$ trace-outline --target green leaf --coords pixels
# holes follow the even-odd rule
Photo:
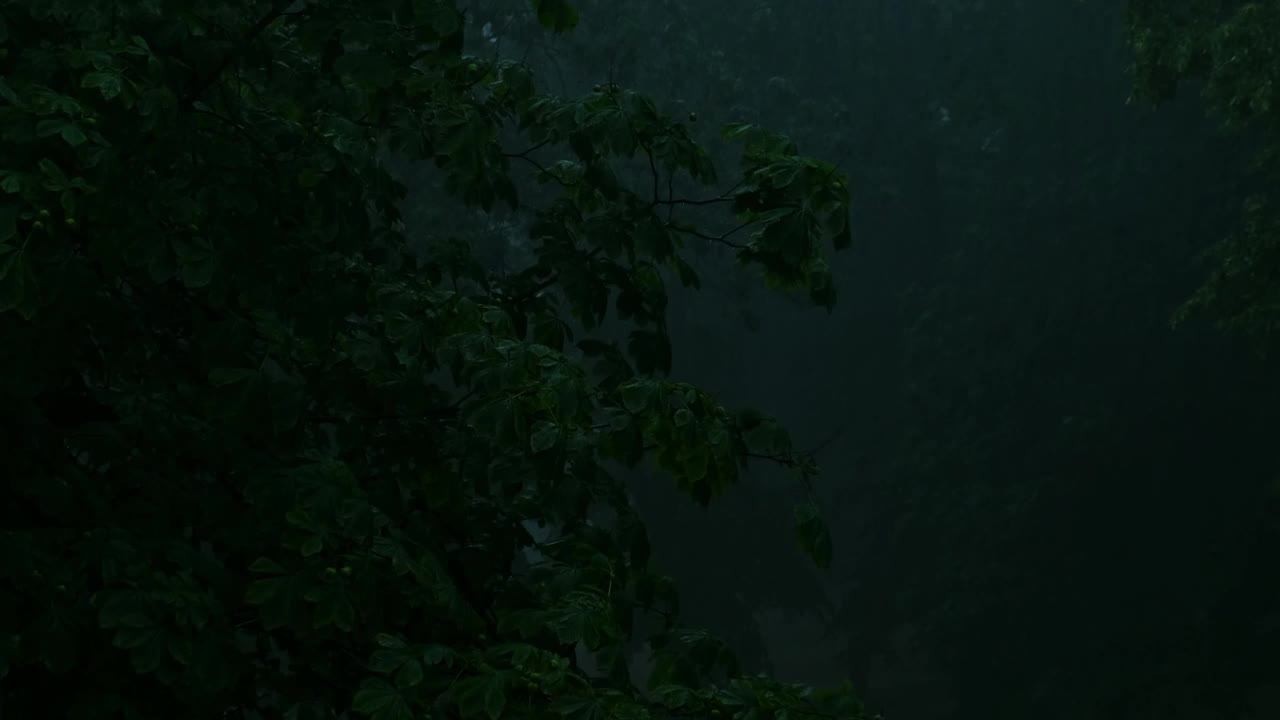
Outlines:
[[[489,716],[490,720],[499,720],[502,716],[503,711],[506,703],[506,687],[502,677],[495,675],[492,682],[490,682],[485,693],[484,705],[486,714]]]
[[[375,636],[375,641],[380,647],[391,649],[397,649],[406,648],[407,645],[403,639],[387,633],[380,633]]]
[[[98,612],[98,622],[100,627],[107,629],[122,627],[147,627],[152,625],[152,621],[146,619],[147,608],[146,597],[141,593],[133,591],[118,591],[105,594],[101,597]]]
[[[533,5],[536,11],[538,19],[542,26],[554,32],[568,32],[575,28],[578,22],[578,13],[568,0],[533,0]]]
[[[259,557],[248,568],[250,572],[261,574],[269,574],[282,575],[287,572],[285,568],[277,562],[267,557]]]
[[[340,587],[327,587],[315,593],[316,603],[313,619],[312,628],[318,629],[331,624],[343,631],[350,631],[354,622],[354,609],[350,602],[344,589]]]
[[[369,669],[375,672],[386,674],[395,672],[412,658],[412,652],[407,649],[392,649],[384,648],[374,652],[369,659]]]
[[[450,3],[435,3],[429,14],[431,27],[441,36],[448,36],[457,32],[462,23],[461,13]]]
[[[292,508],[285,513],[285,520],[291,527],[303,529],[312,529],[316,527],[314,521],[306,510],[298,508]]]
[[[686,288],[698,289],[701,287],[700,278],[692,266],[682,258],[677,256],[672,260],[675,266],[682,284]]]
[[[148,43],[143,37],[136,35],[131,35],[130,40],[129,47],[126,47],[125,52],[134,55],[148,56],[152,53]]]
[[[248,585],[245,595],[245,602],[254,605],[263,605],[274,599],[290,582],[289,578],[277,577],[257,580]]]
[[[323,540],[321,536],[316,535],[312,535],[305,540],[300,547],[300,552],[303,557],[309,557],[318,554],[323,548]]]
[[[69,122],[62,126],[60,133],[63,140],[73,147],[77,147],[87,141],[87,137],[77,124]]]
[[[0,314],[10,310],[15,310],[27,320],[32,319],[36,312],[36,274],[28,260],[26,253],[9,246],[0,245]]]
[[[353,698],[352,711],[371,717],[375,720],[414,720],[414,715],[408,701],[396,688],[386,681],[378,678],[365,679]]]
[[[174,635],[168,636],[168,649],[170,657],[176,662],[182,665],[190,665],[193,657],[193,645],[189,637]]]
[[[424,670],[421,662],[415,659],[410,659],[401,666],[395,677],[395,686],[402,689],[412,688],[420,684],[424,678]]]
[[[0,78],[0,97],[13,105],[20,107],[24,106],[24,104],[4,78]]]
[[[684,475],[690,482],[701,482],[706,478],[710,465],[710,452],[705,444],[696,444],[685,452],[682,458]],[[710,492],[717,495],[722,489],[718,487],[711,487]]]
[[[142,627],[126,627],[119,630],[114,634],[113,644],[118,648],[131,650],[145,645],[153,640],[155,635],[163,631],[154,625],[149,625]]]
[[[66,122],[65,118],[58,117],[42,118],[37,122],[35,129],[37,137],[45,138],[59,133],[64,123]]]
[[[623,385],[620,389],[624,406],[630,413],[639,413],[647,409],[654,393],[653,384],[643,381],[637,381]]]
[[[678,709],[687,705],[694,699],[692,691],[688,688],[680,685],[670,684],[665,684],[655,688],[651,692],[653,699],[670,709]]]
[[[487,716],[492,720],[497,720],[501,715],[506,703],[506,681],[502,672],[492,672],[463,679],[455,684],[455,696],[461,715],[467,720]]]
[[[304,188],[309,188],[317,186],[324,179],[324,172],[318,169],[309,167],[299,171],[297,179],[300,186]]]
[[[796,536],[802,547],[819,568],[829,568],[832,558],[832,543],[828,528],[819,513],[817,506],[810,500],[797,506],[794,511]]]
[[[826,216],[824,222],[824,230],[831,237],[834,250],[847,250],[852,245],[852,238],[848,212],[848,193],[843,184],[843,179],[832,183],[838,188],[837,193],[842,197],[835,207]]]
[[[256,370],[241,368],[215,368],[209,372],[208,379],[211,385],[219,387],[245,382],[257,374]]]
[[[120,76],[116,73],[99,71],[87,73],[80,83],[82,88],[97,88],[105,100],[112,100],[120,94],[122,88]]]
[[[530,442],[531,448],[534,453],[544,452],[554,447],[559,440],[560,434],[560,427],[555,423],[547,421],[539,421],[533,425],[530,435]]]
[[[550,709],[556,717],[572,720],[606,720],[610,715],[610,709],[604,706],[600,697],[593,695],[585,696],[562,696],[555,699]]]
[[[172,246],[178,261],[184,283],[191,288],[199,288],[207,286],[212,280],[217,268],[217,256],[210,242],[202,236],[179,236],[174,241]]]
[[[374,51],[349,51],[336,60],[334,64],[335,72],[351,76],[354,81],[365,83],[381,89],[389,88],[395,81],[395,68],[392,58],[382,53]]]
[[[149,631],[139,631],[148,633],[145,640],[134,646],[130,653],[131,662],[136,672],[142,674],[154,672],[160,667],[167,652],[168,646],[166,634],[161,630],[157,628]]]
[[[432,644],[427,646],[423,651],[422,657],[424,662],[429,665],[451,664],[453,655],[453,651],[446,647],[441,645]]]
[[[7,446],[19,506],[56,520],[53,529],[21,523],[0,534],[8,644],[0,646],[0,670],[23,689],[3,699],[13,717],[121,718],[154,708],[201,707],[215,714],[239,686],[284,690],[255,710],[297,720],[337,717],[495,719],[532,713],[578,720],[644,720],[649,709],[619,675],[635,599],[675,614],[674,583],[658,576],[645,535],[607,463],[639,463],[652,446],[686,491],[708,498],[732,480],[741,443],[712,402],[689,387],[651,379],[670,370],[667,270],[695,288],[698,274],[679,255],[692,241],[676,215],[741,211],[756,226],[773,226],[801,206],[810,219],[764,237],[757,264],[793,283],[827,283],[812,248],[840,235],[841,188],[820,179],[827,166],[785,157],[785,141],[755,142],[746,154],[738,208],[714,201],[687,208],[667,194],[715,176],[710,154],[648,97],[610,85],[575,100],[536,95],[547,80],[501,51],[462,54],[468,18],[452,1],[304,2],[297,13],[272,0],[250,15],[228,2],[151,2],[121,13],[91,12],[89,0],[6,4],[0,135],[0,313],[0,392],[17,434]],[[531,9],[548,32],[567,32],[580,22],[572,0],[538,0]],[[512,546],[522,518],[545,520],[560,536],[531,548]],[[582,641],[611,677],[590,680],[561,651]],[[716,668],[714,654],[684,653],[676,670],[690,677]],[[679,715],[703,715],[726,701],[709,686]],[[551,184],[524,188],[525,170],[547,162]],[[583,523],[597,509],[614,512],[623,529]],[[487,212],[499,200],[529,203],[519,214]],[[530,562],[513,576],[508,554],[525,550]],[[790,688],[759,713],[783,715]],[[505,600],[492,609],[474,601],[493,590]],[[607,343],[574,337],[603,327]],[[370,677],[350,676],[352,652]],[[490,577],[503,587],[472,587]]]
[[[63,170],[51,160],[47,158],[42,158],[37,162],[37,166],[45,177],[44,187],[49,190],[57,192],[67,189],[71,186],[71,182]]]

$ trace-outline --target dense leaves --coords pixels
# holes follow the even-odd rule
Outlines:
[[[649,561],[646,534],[610,468],[651,458],[689,495],[708,503],[752,460],[777,462],[799,476],[798,536],[820,565],[830,561],[830,541],[807,494],[815,466],[769,417],[727,410],[705,391],[667,378],[672,352],[664,315],[669,277],[695,286],[687,244],[734,242],[741,262],[829,307],[835,296],[822,245],[848,246],[847,183],[833,166],[800,156],[791,141],[763,130],[746,133],[740,180],[686,199],[673,193],[677,176],[714,189],[719,178],[708,153],[649,99],[610,83],[579,99],[540,94],[526,66],[463,54],[464,16],[453,3],[434,0],[171,1],[123,4],[9,1],[0,4],[0,338],[0,392],[7,477],[1,558],[4,708],[19,716],[120,717],[463,717],[859,716],[847,688],[827,693],[737,674],[734,660],[715,639],[681,626],[670,584]],[[473,212],[493,213],[500,202],[528,219],[531,263],[510,273],[488,271],[456,237],[406,238],[400,212],[407,192],[390,167],[432,160],[447,188]],[[723,207],[751,237],[741,244],[679,218],[676,208],[707,205]],[[539,22],[553,32],[573,29],[577,13],[559,0],[532,3]],[[631,684],[628,647],[647,638],[655,669],[645,689]],[[556,190],[527,206],[516,164]],[[646,169],[642,186],[631,187],[614,167],[633,160]],[[655,617],[653,637],[640,637],[635,615]],[[627,343],[593,331],[622,324]]]
[[[1280,168],[1280,64],[1280,6],[1270,2],[1245,2],[1238,0],[1205,0],[1176,4],[1134,0],[1130,6],[1132,39],[1135,50],[1137,90],[1142,96],[1158,101],[1172,97],[1181,85],[1198,81],[1211,112],[1230,129],[1259,140],[1257,165],[1259,191],[1245,201],[1243,227],[1220,244],[1210,279],[1180,312],[1179,320],[1203,310],[1223,325],[1258,342],[1263,349],[1273,348],[1280,325],[1280,301],[1275,280],[1280,263],[1280,216],[1276,212],[1275,184]]]

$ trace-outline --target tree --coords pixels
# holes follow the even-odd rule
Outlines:
[[[472,717],[861,716],[848,688],[823,691],[736,674],[734,660],[714,638],[680,625],[672,584],[648,561],[646,534],[609,467],[650,458],[704,504],[731,485],[746,461],[779,462],[798,474],[797,536],[820,565],[829,561],[831,543],[807,488],[816,469],[776,422],[754,411],[731,412],[698,388],[666,378],[672,350],[664,328],[665,283],[698,284],[684,254],[687,242],[725,242],[776,286],[807,291],[821,305],[835,301],[821,247],[849,245],[846,180],[831,165],[801,156],[786,138],[746,125],[725,130],[744,145],[741,178],[695,198],[663,193],[677,174],[714,187],[718,177],[706,151],[648,98],[609,83],[579,99],[540,94],[526,66],[463,54],[464,16],[451,1],[161,0],[125,4],[8,0],[0,5],[0,158],[0,401],[7,480],[3,513],[3,709],[22,717]],[[501,276],[475,262],[467,243],[440,236],[411,244],[399,216],[407,191],[388,168],[430,158],[457,199],[488,213],[502,202],[529,219],[533,263]],[[631,683],[625,648],[646,625],[656,654],[648,687]],[[736,233],[712,233],[679,219],[683,206],[720,206],[736,217]],[[563,0],[534,0],[538,20],[553,32],[572,29],[577,15]],[[518,167],[559,191],[540,207],[525,207]],[[638,162],[652,182],[629,188],[612,168]],[[626,343],[601,340],[604,324],[626,329]]]
[[[1198,83],[1209,109],[1230,130],[1259,141],[1256,172],[1259,189],[1245,200],[1242,227],[1217,247],[1217,262],[1208,280],[1179,313],[1178,321],[1203,312],[1230,330],[1250,337],[1264,348],[1273,344],[1280,326],[1280,298],[1275,280],[1280,263],[1280,221],[1273,189],[1280,167],[1280,105],[1275,96],[1280,79],[1280,8],[1273,3],[1232,0],[1200,0],[1172,5],[1148,0],[1130,0],[1130,34],[1135,52],[1136,89],[1139,96],[1158,103],[1171,99],[1182,85]]]

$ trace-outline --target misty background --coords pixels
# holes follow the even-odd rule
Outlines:
[[[1132,100],[1123,3],[1091,0],[860,0],[577,2],[582,23],[567,37],[541,33],[524,0],[478,0],[468,6],[468,52],[525,60],[559,93],[572,96],[609,81],[644,92],[714,142],[723,123],[747,121],[789,134],[804,153],[839,164],[853,186],[855,250],[833,258],[841,298],[832,314],[763,290],[732,262],[732,249],[706,246],[698,263],[702,292],[670,290],[675,377],[705,386],[729,406],[752,405],[785,421],[799,447],[815,449],[823,470],[819,486],[837,555],[830,571],[815,571],[793,544],[787,485],[773,468],[753,467],[745,482],[704,511],[656,474],[631,476],[632,494],[650,526],[658,562],[679,581],[684,618],[726,637],[749,667],[806,683],[850,682],[887,720],[1107,718],[1181,720],[1280,718],[1280,600],[1274,563],[1280,532],[1276,377],[1263,357],[1203,323],[1171,328],[1171,316],[1206,278],[1209,247],[1235,229],[1248,183],[1249,143],[1222,135],[1193,92],[1157,110]],[[478,227],[438,203],[407,222],[464,227],[497,267],[522,263],[520,215]]]

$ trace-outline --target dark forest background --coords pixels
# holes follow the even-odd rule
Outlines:
[[[311,0],[0,1],[0,545],[0,717],[498,719],[634,720],[877,717],[887,720],[1270,720],[1280,716],[1280,377],[1275,368],[1280,326],[1280,3],[1236,0],[651,0]],[[848,683],[832,695],[804,688]]]
[[[767,471],[705,512],[653,477],[637,476],[631,482],[664,564],[677,577],[690,618],[720,633],[756,664],[791,679],[822,683],[851,676],[869,704],[892,718],[1263,718],[1279,712],[1275,557],[1278,549],[1277,386],[1274,368],[1255,347],[1196,318],[1172,329],[1171,319],[1213,267],[1206,251],[1240,225],[1240,201],[1259,181],[1249,174],[1256,139],[1224,133],[1192,85],[1158,109],[1135,94],[1124,3],[1092,2],[804,2],[582,3],[580,32],[563,40],[524,43],[505,3],[476,4],[475,23],[494,23],[495,50],[526,58],[573,93],[611,76],[698,118],[708,131],[746,117],[788,133],[850,173],[856,250],[834,260],[842,300],[831,315],[759,293],[744,298],[728,278],[719,289],[672,301],[677,372],[736,402],[755,402],[791,426],[799,446],[817,448],[837,553],[831,572],[813,575],[787,545],[789,510],[773,500]]]

